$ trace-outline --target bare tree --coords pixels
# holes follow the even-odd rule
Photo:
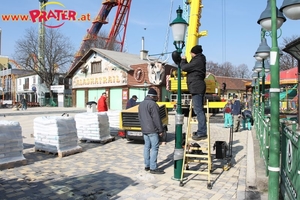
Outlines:
[[[45,39],[44,60],[40,57],[38,57],[38,36],[39,38],[38,31],[33,28],[30,28],[25,31],[24,37],[16,42],[14,60],[24,69],[33,71],[43,80],[50,92],[50,97],[52,97],[52,93],[49,87],[53,84],[55,76],[59,73],[65,73],[69,66],[69,64],[73,58],[74,53],[73,48],[69,40],[69,38],[60,33],[58,29],[47,29],[45,35]]]
[[[72,62],[71,66],[69,66],[69,69],[71,69],[79,62],[80,58],[92,48],[96,48],[105,49],[116,51],[120,51],[121,47],[119,43],[114,39],[108,40],[108,36],[107,32],[103,31],[100,31],[98,35],[94,35],[87,33],[87,34],[82,42],[80,47],[78,51],[76,53],[75,57]]]
[[[235,77],[235,67],[231,64],[233,63],[227,62],[224,63],[220,65],[220,66],[222,74],[221,76],[234,77]]]
[[[249,78],[251,75],[251,73],[246,64],[242,64],[237,67],[236,67],[229,62],[226,62],[222,64],[215,63],[212,61],[208,61],[206,64],[207,73],[208,72],[210,72],[217,76],[222,76],[240,78]]]
[[[231,63],[230,62],[226,62],[222,64],[215,63],[211,61],[207,62],[206,66],[207,72],[211,72],[213,74],[217,76],[228,76],[232,77],[233,70],[232,69],[233,67]]]
[[[89,49],[94,48],[109,49],[107,50],[119,51],[120,49],[118,44],[115,39],[111,39],[109,42],[108,39],[107,32],[103,31],[102,31],[98,34],[100,35],[90,35],[88,34],[82,43],[80,49],[78,53],[81,55],[84,55]]]
[[[283,55],[280,58],[280,70],[285,70],[296,67],[297,65],[297,59],[294,58],[294,57],[287,53],[283,51],[282,50]],[[294,36],[288,37],[283,38],[283,40],[280,49],[284,49],[286,45],[295,40],[299,38],[300,37],[296,35],[292,35]]]
[[[236,72],[234,77],[241,78],[250,78],[250,77],[252,73],[252,71],[251,73],[247,65],[246,64],[242,64],[238,66],[237,65],[236,70],[233,70]]]
[[[206,64],[206,71],[214,74],[218,74],[219,72],[217,71],[221,70],[219,68],[219,64],[217,63],[212,62],[214,61],[208,61]]]

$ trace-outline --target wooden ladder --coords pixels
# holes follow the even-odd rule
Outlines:
[[[207,135],[207,139],[202,140],[198,141],[192,139],[192,126],[198,124],[197,118],[193,116],[193,105],[191,100],[190,105],[190,109],[188,118],[186,135],[185,142],[183,160],[182,170],[180,182],[180,186],[183,186],[184,174],[188,174],[207,175],[207,188],[212,189],[211,177],[212,161],[211,153],[210,130],[210,125],[209,118],[210,120],[209,106],[209,102],[207,101],[205,106],[206,110]],[[197,165],[190,168],[189,164]],[[200,163],[199,169],[195,169],[199,165]]]

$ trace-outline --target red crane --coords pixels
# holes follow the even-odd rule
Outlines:
[[[75,58],[69,70],[70,72],[80,59],[90,47],[89,46],[90,41],[98,39],[98,34],[103,24],[107,24],[107,17],[113,7],[117,6],[117,10],[108,38],[104,38],[105,42],[104,49],[108,49],[112,50],[115,43],[119,45],[117,49],[119,51],[123,51],[123,49],[125,38],[127,25],[128,21],[131,2],[133,0],[104,0],[101,8],[98,14],[94,20],[93,19],[92,25],[87,34],[84,38],[81,44],[79,51],[75,54]]]

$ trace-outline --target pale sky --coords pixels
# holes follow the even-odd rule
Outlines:
[[[202,45],[208,61],[216,62],[220,64],[227,61],[236,66],[246,64],[251,71],[255,63],[253,56],[260,42],[260,27],[257,23],[258,18],[267,5],[267,0],[254,0],[250,1],[236,0],[202,0],[203,5],[200,30],[208,30],[208,36],[199,39],[198,44]],[[145,37],[145,50],[148,50],[150,55],[163,53],[166,48],[167,53],[175,50],[171,30],[168,34],[169,23],[176,18],[176,10],[179,6],[183,7],[184,0],[132,0],[124,48],[129,53],[138,55],[142,47],[141,37]],[[15,42],[21,38],[27,28],[34,27],[38,27],[38,23],[18,21],[20,22],[5,21],[0,17],[0,27],[2,31],[1,55],[12,57],[14,53]],[[87,30],[92,26],[92,21],[81,22],[77,22],[66,21],[64,25],[59,28],[63,33],[69,37],[74,47],[74,52],[78,50]],[[90,14],[92,20],[101,9],[102,4],[102,0],[61,0],[56,2],[58,2],[64,5],[66,10],[73,10],[80,14]],[[9,14],[29,14],[29,10],[39,9],[39,0],[11,0],[1,2],[0,15]],[[287,19],[278,33],[281,37],[277,40],[280,47],[283,37],[291,37],[294,35],[299,35],[300,21],[294,21]],[[116,7],[114,7],[108,17],[110,23],[100,28],[108,33],[111,28],[111,24],[115,17]],[[48,5],[47,9],[62,8],[55,5]],[[283,0],[277,0],[277,7],[280,8]],[[267,37],[268,43],[271,48],[271,38]],[[173,63],[170,58],[169,62]]]

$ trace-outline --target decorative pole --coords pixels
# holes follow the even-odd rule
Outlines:
[[[279,183],[280,161],[280,143],[279,120],[279,95],[280,91],[279,78],[279,51],[277,37],[277,29],[280,28],[283,23],[286,19],[276,6],[276,0],[268,0],[267,7],[262,13],[257,23],[261,25],[266,31],[271,31],[272,35],[272,44],[270,54],[271,81],[270,94],[271,103],[270,107],[271,111],[270,146],[269,153],[269,164],[268,168],[269,172],[269,179],[268,188],[269,194],[268,196],[269,200],[275,200],[279,199]],[[271,23],[270,20],[270,16],[271,18]]]
[[[279,12],[276,6],[276,0],[271,0],[271,11],[272,43],[270,55],[271,75],[271,86],[270,90],[271,104],[271,118],[270,141],[269,164],[268,168],[269,172],[269,181],[268,188],[269,194],[268,199],[270,200],[279,199],[279,183],[280,161],[280,143],[279,120],[279,95],[280,91],[279,78],[279,56],[277,36],[277,12]]]
[[[184,40],[185,34],[188,24],[182,17],[183,10],[179,7],[176,12],[177,13],[177,17],[170,25],[172,29],[174,41],[174,45],[176,49],[175,54],[175,58],[174,62],[178,65],[177,80],[177,88],[178,86],[177,95],[177,106],[175,118],[175,122],[176,126],[175,131],[175,139],[174,162],[174,177],[171,179],[177,180],[179,181],[181,177],[182,172],[183,158],[183,153],[184,151],[182,147],[182,128],[183,124],[184,116],[182,113],[181,90],[181,76],[180,57],[183,49],[185,45]]]

